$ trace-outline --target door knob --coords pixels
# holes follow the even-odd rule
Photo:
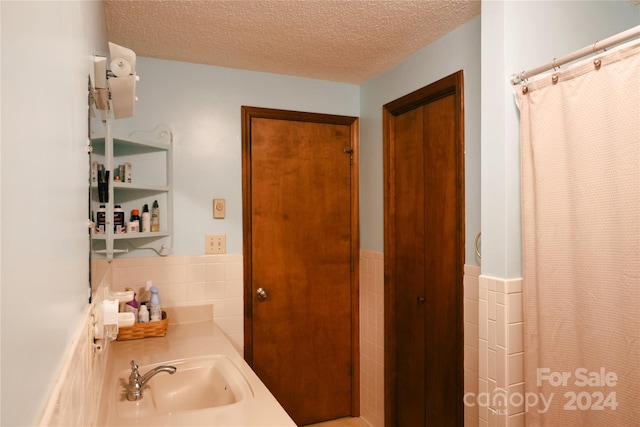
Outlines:
[[[266,291],[262,288],[258,288],[256,292],[257,296],[259,300],[265,300],[267,297],[268,296]]]

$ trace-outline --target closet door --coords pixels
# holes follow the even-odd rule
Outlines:
[[[385,237],[385,324],[387,340],[385,344],[386,426],[450,426],[463,425],[462,393],[463,385],[462,288],[464,253],[464,218],[462,110],[462,73],[458,73],[385,106]]]

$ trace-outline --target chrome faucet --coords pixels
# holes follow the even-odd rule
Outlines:
[[[129,384],[126,391],[127,399],[130,401],[136,401],[142,399],[142,392],[145,385],[152,377],[161,372],[167,372],[172,375],[176,372],[177,368],[173,366],[168,366],[164,365],[155,367],[142,376],[139,375],[138,366],[133,359],[131,365],[132,371],[129,377]]]

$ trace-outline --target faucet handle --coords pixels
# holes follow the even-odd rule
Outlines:
[[[131,363],[131,373],[129,379],[129,383],[132,384],[138,382],[139,377],[138,366],[135,361],[136,360],[131,360],[130,365]]]

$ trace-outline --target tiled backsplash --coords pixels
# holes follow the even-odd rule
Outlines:
[[[113,289],[120,290],[129,287],[138,293],[144,288],[147,280],[151,280],[158,289],[163,306],[174,306],[214,304],[214,320],[226,334],[239,352],[243,354],[243,259],[241,254],[221,254],[216,255],[127,258],[115,259],[112,263]]]

